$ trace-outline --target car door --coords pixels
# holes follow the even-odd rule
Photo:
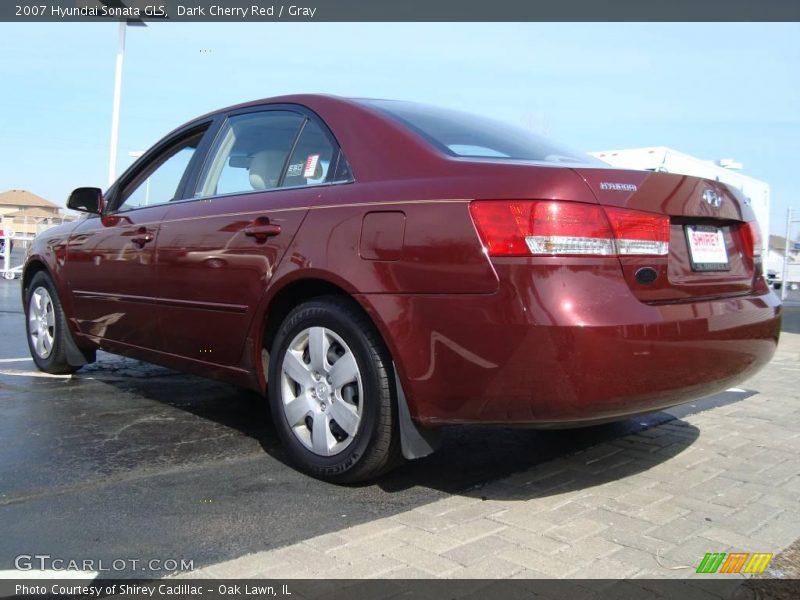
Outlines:
[[[155,260],[160,224],[168,209],[168,201],[179,198],[208,124],[203,124],[168,140],[149,152],[110,189],[106,199],[107,203],[102,216],[89,216],[73,230],[69,240],[64,272],[74,300],[74,316],[80,333],[98,342],[106,341],[149,349],[160,349],[160,337],[157,332]]]
[[[309,206],[316,203],[332,179],[339,150],[327,129],[311,115],[296,108],[259,109],[227,115],[194,186],[194,198],[172,204],[163,222],[159,237],[157,279],[160,292],[159,311],[166,351],[192,359],[227,366],[240,365],[254,311],[272,275],[300,226]]]

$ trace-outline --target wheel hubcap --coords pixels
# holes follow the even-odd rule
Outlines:
[[[52,351],[55,334],[55,324],[54,309],[52,299],[47,289],[43,287],[38,287],[31,293],[28,309],[28,329],[32,347],[38,356],[44,359],[48,357]]]
[[[293,339],[284,355],[281,372],[281,398],[284,415],[295,436],[310,451],[321,456],[330,456],[340,453],[352,443],[361,422],[363,390],[361,375],[353,353],[341,337],[331,330],[323,327],[311,327],[302,331]]]

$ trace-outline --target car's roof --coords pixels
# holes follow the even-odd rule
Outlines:
[[[342,104],[352,106],[358,106],[357,101],[362,99],[343,97],[329,94],[309,93],[301,93],[269,97],[248,101],[220,108],[205,114],[194,120],[205,119],[216,115],[254,107],[276,104],[297,104],[305,106],[313,110],[313,106],[320,106]]]

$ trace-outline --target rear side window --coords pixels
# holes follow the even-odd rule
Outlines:
[[[526,130],[494,120],[461,112],[408,102],[385,100],[360,100],[364,104],[377,109],[421,136],[438,149],[451,156],[462,157],[504,159],[566,163],[601,164],[598,160],[588,155],[571,150]]]
[[[296,144],[288,164],[282,187],[293,187],[319,184],[327,181],[331,170],[335,165],[336,150],[321,127],[314,120],[307,120]]]
[[[289,155],[306,118],[302,115],[289,111],[276,110],[234,116],[228,119],[218,137],[214,148],[200,178],[195,197],[202,197],[272,189],[279,187]]]
[[[334,175],[333,181],[338,182],[349,182],[354,180],[354,176],[350,165],[343,153],[340,151],[339,157],[337,164],[336,171]]]

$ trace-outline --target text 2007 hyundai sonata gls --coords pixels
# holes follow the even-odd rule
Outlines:
[[[203,116],[172,132],[137,161],[104,195],[97,188],[78,188],[69,199],[69,207],[89,213],[83,220],[48,230],[34,241],[25,265],[23,293],[30,350],[40,370],[67,373],[92,360],[97,348],[244,385],[267,395],[278,432],[298,467],[334,482],[372,477],[406,458],[430,453],[434,429],[443,424],[482,423],[555,427],[606,421],[669,407],[721,390],[753,374],[772,357],[779,335],[780,305],[762,278],[758,232],[751,210],[738,191],[716,182],[672,174],[612,169],[523,131],[481,118],[411,103],[305,95],[282,97],[240,105]]]

